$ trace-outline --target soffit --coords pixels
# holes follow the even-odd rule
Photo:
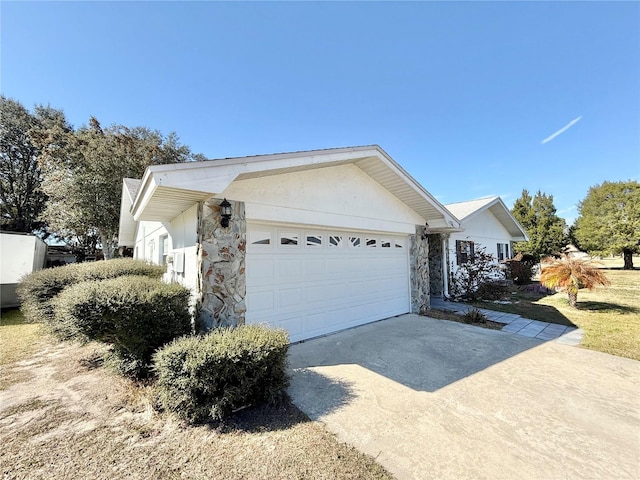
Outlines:
[[[228,185],[236,180],[266,177],[353,163],[403,202],[429,223],[433,231],[459,230],[459,221],[381,149],[374,146],[316,151],[208,161],[197,164],[182,164],[152,167],[146,172],[133,207],[137,220],[169,221],[196,203],[221,194]],[[188,186],[197,187],[191,190]]]

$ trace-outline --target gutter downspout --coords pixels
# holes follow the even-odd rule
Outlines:
[[[442,233],[442,261],[443,283],[443,296],[445,299],[449,299],[449,292],[448,287],[449,277],[447,255],[448,257],[448,235]]]

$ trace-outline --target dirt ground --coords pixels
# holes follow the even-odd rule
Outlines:
[[[4,479],[65,479],[76,478],[109,479],[123,478],[258,479],[270,478],[349,479],[392,478],[373,459],[338,441],[321,424],[311,421],[289,403],[278,408],[263,408],[247,410],[235,416],[223,427],[207,425],[187,426],[171,415],[159,413],[152,409],[150,387],[140,387],[112,373],[101,365],[103,347],[94,344],[81,346],[43,341],[38,344],[37,353],[27,359],[3,366],[0,376],[0,471]]]

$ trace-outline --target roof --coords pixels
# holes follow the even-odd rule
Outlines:
[[[123,200],[121,206],[121,245],[128,245],[131,238],[125,238],[122,232],[139,220],[158,221],[169,221],[198,202],[220,194],[234,181],[316,169],[339,165],[352,164],[357,166],[428,222],[432,231],[454,231],[460,228],[459,221],[396,162],[377,145],[328,149],[233,158],[153,166],[147,168],[142,180],[125,179],[123,183]],[[132,200],[129,206],[128,199]]]
[[[134,202],[142,180],[128,178],[124,178],[123,183],[121,203],[118,242],[119,246],[130,246],[135,243],[136,225],[137,225],[130,212],[132,206]]]
[[[528,241],[529,239],[525,230],[513,216],[502,200],[499,196],[493,196],[462,202],[447,204],[445,206],[449,211],[461,221],[464,228],[464,223],[470,219],[483,212],[489,210],[511,235],[514,241]]]

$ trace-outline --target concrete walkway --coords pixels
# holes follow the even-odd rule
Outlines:
[[[577,328],[525,318],[519,315],[481,308],[480,311],[490,320],[499,323],[505,324],[501,331],[538,339],[547,341],[554,340],[567,345],[579,345],[583,336],[583,330]],[[463,314],[475,307],[462,303],[447,301],[440,298],[431,298],[430,304],[432,309],[447,311],[459,314]]]
[[[421,479],[564,480],[603,479],[640,479],[640,362],[548,341],[457,323],[408,314],[293,345],[288,350],[291,381],[289,393],[294,403],[312,419],[321,421],[341,440],[372,456],[399,480]]]

